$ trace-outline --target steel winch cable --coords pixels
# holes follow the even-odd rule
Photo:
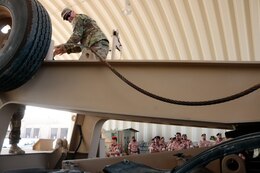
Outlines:
[[[90,50],[98,57],[99,61],[100,61],[105,65],[118,77],[127,84],[136,90],[145,95],[160,101],[172,104],[187,106],[204,106],[218,104],[231,101],[242,97],[247,95],[259,89],[260,87],[260,83],[259,83],[240,92],[229,96],[216,99],[201,101],[185,101],[172,99],[160,96],[152,93],[138,86],[130,81],[126,78],[113,67],[104,59],[93,50],[90,48],[83,45],[75,44],[68,44],[71,45],[77,46],[81,47],[81,49],[85,48]]]

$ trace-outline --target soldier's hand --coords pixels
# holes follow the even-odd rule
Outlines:
[[[55,57],[57,55],[61,55],[67,52],[66,51],[66,50],[63,44],[61,45],[55,46],[54,48],[53,57]]]

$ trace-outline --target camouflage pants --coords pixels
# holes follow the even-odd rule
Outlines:
[[[21,120],[23,119],[24,115],[25,107],[21,107],[13,114],[10,125],[11,131],[9,135],[9,143],[12,144],[18,144],[21,138],[20,139],[21,127]]]
[[[83,49],[82,54],[80,58],[80,60],[98,60],[98,57],[92,52],[93,51],[97,54],[104,59],[108,58],[107,57],[107,55],[109,51],[109,42],[106,40],[102,40],[100,41],[99,41],[93,44],[91,47],[92,51],[90,50],[86,49]]]

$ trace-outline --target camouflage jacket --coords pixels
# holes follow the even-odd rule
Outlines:
[[[110,157],[114,156],[115,157],[120,156],[120,146],[117,144],[111,144],[109,148],[109,155]]]
[[[90,47],[95,43],[101,40],[107,40],[107,38],[93,19],[92,19],[86,15],[82,14],[77,14],[73,20],[72,23],[73,29],[73,33],[70,37],[65,46],[66,52],[68,53],[72,53],[81,52],[81,48],[78,46],[73,45],[73,44],[77,44],[79,43],[87,47]]]

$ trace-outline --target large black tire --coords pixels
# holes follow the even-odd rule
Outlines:
[[[258,132],[246,134],[230,140],[228,140],[209,149],[203,152],[192,158],[188,161],[179,167],[171,171],[171,173],[188,173],[192,171],[196,168],[202,167],[206,165],[212,161],[219,159],[232,154],[236,154],[255,149],[260,148],[260,133],[258,130]],[[234,172],[236,172],[235,169]]]
[[[0,31],[0,92],[9,91],[18,87],[22,85],[29,80],[30,80],[40,67],[48,51],[51,40],[51,23],[50,18],[47,12],[41,4],[36,0],[0,0],[0,30],[4,26],[8,24],[11,26],[11,31],[8,38],[6,40],[4,45],[3,40],[3,33]]]

